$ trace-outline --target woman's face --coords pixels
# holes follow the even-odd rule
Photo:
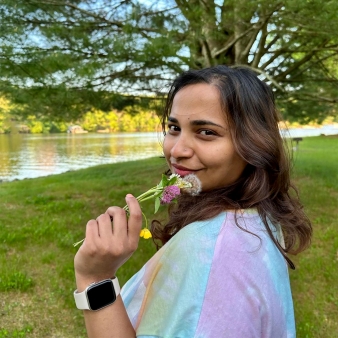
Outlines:
[[[164,141],[163,147],[165,156],[172,173],[178,174],[182,177],[189,174],[195,174],[200,180],[202,184],[202,190],[205,191],[223,187],[235,181],[240,176],[246,165],[245,161],[239,157],[235,150],[231,137],[226,119],[221,107],[219,90],[216,87],[203,83],[185,86],[175,95],[170,115],[167,124],[167,132]]]

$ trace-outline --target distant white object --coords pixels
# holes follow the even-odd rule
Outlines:
[[[280,134],[281,132],[282,137],[290,138],[305,137],[315,136],[326,135],[324,136],[331,135],[338,135],[338,129],[336,125],[326,125],[319,128],[290,128],[286,130],[284,129],[280,129]]]
[[[81,126],[77,125],[71,125],[73,126],[69,126],[67,130],[67,133],[78,134],[88,133],[88,131],[84,130]]]

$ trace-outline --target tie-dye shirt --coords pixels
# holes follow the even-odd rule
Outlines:
[[[129,317],[136,331],[137,337],[196,338],[214,337],[249,338],[259,337],[266,338],[295,337],[294,312],[287,265],[285,260],[269,236],[257,212],[252,208],[238,215],[238,222],[245,231],[236,226],[233,212],[224,212],[211,219],[190,224],[182,229],[147,262],[143,268],[126,283],[122,290],[122,297]],[[283,241],[281,232],[271,225],[275,237],[281,244]]]

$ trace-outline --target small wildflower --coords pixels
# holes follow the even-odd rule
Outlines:
[[[180,189],[179,187],[175,185],[171,185],[164,188],[162,196],[160,199],[162,205],[171,203],[180,193]]]
[[[193,187],[192,186],[191,182],[188,182],[185,178],[188,176],[196,176],[192,174],[186,176],[183,178],[182,178],[177,174],[172,174],[169,178],[169,180],[175,179],[175,185],[181,189],[189,188]]]
[[[193,196],[197,196],[201,191],[202,185],[201,186],[201,182],[197,177],[197,176],[193,174],[190,174],[184,177],[184,181],[187,183],[190,183],[190,187],[187,186],[187,187],[182,188],[182,191]]]
[[[143,239],[147,239],[152,238],[152,235],[150,231],[148,230],[150,229],[144,228],[140,231],[140,237],[145,238]]]

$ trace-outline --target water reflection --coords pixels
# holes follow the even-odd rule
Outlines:
[[[0,180],[8,180],[39,177],[92,166],[99,164],[120,162],[158,156],[162,153],[160,144],[161,136],[157,133],[120,133],[116,134],[90,134],[76,135],[68,134],[34,135],[24,134],[0,135]]]
[[[36,177],[50,175],[106,163],[113,163],[158,156],[162,154],[160,143],[163,139],[159,133],[118,133],[116,134],[61,134],[39,135],[20,134],[6,135],[0,134],[0,180],[10,180]],[[301,129],[291,129],[286,132],[281,130],[281,134],[285,137],[300,137],[338,134],[338,129],[334,126],[326,126],[321,128]]]

